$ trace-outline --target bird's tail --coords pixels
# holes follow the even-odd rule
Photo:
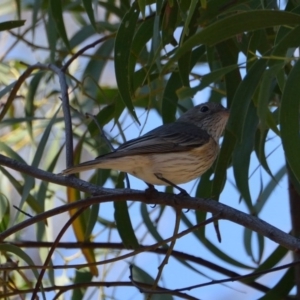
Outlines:
[[[66,175],[68,175],[78,173],[84,171],[90,170],[92,169],[101,168],[100,165],[101,165],[101,161],[91,160],[77,165],[66,169],[61,172],[61,174]]]

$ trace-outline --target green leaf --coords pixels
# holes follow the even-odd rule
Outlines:
[[[9,172],[4,168],[0,166],[0,169],[3,174],[7,177],[10,183],[18,192],[21,196],[24,192],[24,186],[19,183],[15,178],[16,177],[12,176],[10,172]],[[35,198],[30,194],[28,194],[27,200],[27,204],[38,214],[44,211]]]
[[[141,203],[141,214],[143,218],[144,223],[147,228],[147,229],[149,232],[157,242],[159,242],[163,241],[163,239],[161,235],[159,233],[157,229],[153,224],[149,216],[149,211],[148,213],[147,206],[143,203]],[[166,247],[166,246],[167,245],[163,246]]]
[[[116,5],[113,5],[116,3],[110,2],[98,1],[98,4],[104,8],[107,13],[108,17],[111,14],[113,14],[119,18],[122,19],[124,15],[123,10]]]
[[[9,202],[7,198],[4,194],[0,192],[0,232],[2,232],[6,230],[8,226],[10,218],[10,206]]]
[[[233,169],[236,183],[239,190],[242,196],[245,200],[247,206],[250,212],[254,214],[253,207],[250,193],[249,184],[249,175],[250,157],[254,147],[255,135],[258,123],[258,119],[254,105],[251,101],[245,117],[244,123],[245,122],[243,138],[237,145],[233,153]]]
[[[174,72],[170,77],[165,87],[164,94],[163,92],[162,107],[162,116],[163,122],[164,124],[168,123],[173,122],[176,120],[175,116],[177,109],[178,98],[176,92],[176,90],[180,88],[182,86],[181,79],[179,73]]]
[[[212,198],[212,185],[213,181],[210,179],[213,173],[213,168],[210,168],[210,170],[206,171],[201,177],[200,181],[197,187],[196,194],[195,196],[201,198]],[[198,223],[200,223],[206,220],[207,216],[207,213],[199,210],[197,210],[196,212],[195,210],[197,224]],[[205,232],[206,226],[203,226],[198,229],[200,235],[205,236]]]
[[[218,69],[202,76],[200,84],[196,86],[191,88],[185,87],[179,90],[177,90],[177,95],[180,100],[192,97],[198,92],[202,90],[222,77],[233,70],[238,68],[237,64],[232,66],[230,66]]]
[[[284,163],[283,165],[274,176],[274,180],[272,177],[270,180],[259,196],[259,199],[255,205],[255,210],[258,215],[264,207],[266,203],[270,198],[270,196],[274,191],[276,187],[280,181],[283,177],[283,176],[287,174],[286,166]]]
[[[140,60],[145,61],[150,58],[149,57],[143,58],[140,57],[142,50],[145,49],[147,43],[151,38],[153,35],[154,17],[143,22],[138,28],[133,38],[129,60],[128,72],[128,76],[132,77],[132,81],[133,83],[130,87],[131,89],[131,93],[134,93],[137,87],[134,83],[134,75],[137,62],[137,60],[140,64]],[[146,76],[150,74],[146,73],[144,77],[138,79],[142,79],[141,82],[148,80]],[[146,50],[146,51],[148,55],[148,51]]]
[[[286,272],[285,274],[276,285],[271,288],[263,297],[259,298],[261,300],[265,300],[282,299],[286,297],[295,285],[294,281],[295,273],[294,268],[289,268]]]
[[[52,118],[49,122],[42,136],[37,148],[34,158],[32,162],[32,166],[37,167],[38,167],[43,156],[44,151],[46,148],[49,136],[53,125],[56,121],[56,117],[61,108],[62,107],[59,107],[56,112],[53,116]]]
[[[139,244],[134,232],[130,218],[128,210],[127,202],[123,201],[124,202],[114,202],[114,206],[115,212],[114,214],[118,232],[119,232],[121,238],[124,245],[127,249],[135,249],[139,248]]]
[[[35,31],[37,26],[37,19],[39,11],[41,8],[42,4],[42,0],[36,0],[33,2],[32,13],[32,36],[34,40],[35,35]]]
[[[124,201],[120,202],[114,201],[114,210],[115,208],[114,214],[115,220],[117,227],[118,232],[124,245],[127,249],[135,249],[139,248],[139,244],[134,232],[131,221],[128,209],[127,202],[128,201]],[[118,177],[118,181],[117,186],[119,188],[124,188],[123,180],[124,176],[124,173],[120,173]]]
[[[58,42],[59,36],[56,30],[53,30],[54,27],[55,29],[56,23],[55,25],[55,20],[51,13],[48,14],[48,19],[46,22],[46,30],[48,43],[50,50],[49,57],[49,61],[53,63],[55,62],[56,47]]]
[[[257,113],[260,119],[260,127],[263,129],[268,127],[268,118],[270,114],[269,105],[274,87],[275,79],[277,74],[282,67],[282,64],[276,64],[265,71],[261,79],[260,87],[257,102]],[[276,125],[273,131],[278,132]]]
[[[38,73],[34,75],[29,84],[28,93],[27,91],[25,102],[25,116],[30,118],[34,116],[35,109],[34,105],[34,101],[36,97],[37,90],[41,80],[45,74],[45,72],[38,72]],[[29,121],[27,123],[29,134],[31,137],[32,138],[33,138],[32,133],[32,123],[33,122]]]
[[[4,143],[0,141],[0,148],[2,153],[2,151],[4,152],[10,157],[17,161],[18,161],[25,164],[27,163],[21,156],[5,143]],[[25,178],[26,175],[22,176]]]
[[[250,1],[246,0],[231,1],[225,0],[211,0],[207,1],[205,0],[201,0],[200,17],[198,22],[205,25],[213,20],[218,16],[221,14],[223,14],[227,11],[231,11],[235,9],[237,10],[239,9],[235,7],[245,3],[247,3],[246,4],[248,8],[249,2]]]
[[[212,192],[211,192],[213,200],[218,200],[219,196],[221,193],[224,187],[226,180],[226,172],[231,160],[231,155],[232,157],[233,150],[236,144],[236,138],[227,130],[225,130],[224,137],[222,144],[222,146],[215,165],[214,175],[212,187]]]
[[[283,25],[295,25],[300,24],[300,16],[296,14],[288,12],[271,10],[256,10],[254,11],[242,12],[225,17],[206,27],[189,39],[178,49],[173,57],[167,62],[162,71],[163,73],[182,55],[193,48],[201,44],[212,45],[230,38],[238,34],[248,31],[253,31],[259,29]]]
[[[99,82],[104,69],[107,64],[108,60],[106,59],[91,59],[88,63],[83,73],[84,82],[83,87],[85,92],[92,98],[97,99],[98,92],[99,88],[98,82]],[[96,51],[94,52],[95,57],[103,57],[105,58],[110,56],[113,50],[114,43],[114,39],[109,39],[100,45]]]
[[[60,0],[51,0],[50,3],[50,9],[52,17],[53,17],[55,26],[59,35],[62,39],[64,43],[69,50],[71,50],[71,49],[67,35],[64,23],[63,12],[62,3],[64,3]]]
[[[166,45],[170,43],[174,45],[178,44],[177,43],[173,36],[174,32],[176,29],[178,25],[178,15],[179,17],[178,5],[177,1],[171,5],[167,2],[165,5],[163,13],[162,22],[161,20],[160,28],[162,44]]]
[[[83,4],[88,16],[90,21],[96,32],[97,32],[97,28],[96,26],[94,14],[94,10],[92,6],[92,4],[93,0],[82,0]]]
[[[87,269],[79,269],[81,270],[76,270],[74,281],[75,286],[76,285],[79,285],[83,283],[88,283],[92,281],[93,276],[89,270]],[[71,299],[74,300],[84,299],[84,297],[86,293],[87,287],[85,287],[81,286],[80,288],[74,288],[73,291]]]
[[[227,125],[227,129],[235,135],[240,142],[243,138],[245,122],[249,105],[260,81],[267,64],[267,61],[263,59],[260,59],[255,62],[246,75],[244,79],[240,84],[236,93],[234,97],[230,112],[230,116]],[[243,101],[240,100],[243,99]]]
[[[214,58],[216,54],[220,59],[221,65],[222,67],[226,67],[234,65],[238,65],[239,55],[240,51],[232,39],[219,43],[214,47],[207,47],[207,54],[211,53],[212,58],[208,57],[210,63],[210,67],[211,71],[216,70]],[[234,97],[238,87],[242,81],[240,71],[239,69],[235,69],[230,72],[225,74],[225,81],[226,95],[229,107],[231,108]],[[215,48],[217,53],[215,53],[211,50]]]
[[[193,35],[197,27],[195,25],[195,21],[199,22],[198,21],[199,11],[198,13],[199,7],[199,2],[197,1],[190,1],[190,6],[187,12],[187,16],[185,21],[184,23],[184,27],[182,32],[181,41],[181,45],[186,39],[186,37],[189,37]],[[192,30],[192,32],[189,31]]]
[[[132,265],[132,272],[133,280],[141,283],[145,283],[151,285],[154,283],[154,280],[147,272],[135,265]],[[151,299],[156,300],[171,300],[173,299],[172,295],[164,294],[152,294],[151,297]],[[147,296],[147,294],[144,295]]]
[[[141,12],[143,19],[145,19],[145,12],[146,4],[146,0],[139,0],[137,1],[138,3],[139,9]]]
[[[24,25],[26,20],[19,20],[17,21],[11,21],[1,22],[0,25],[0,31],[2,31],[9,30],[14,28],[23,26]]]
[[[252,258],[253,262],[259,265],[262,258],[262,256],[264,249],[264,238],[263,236],[252,231],[247,228],[245,228],[244,231],[244,244],[247,254]],[[258,248],[256,252],[258,253],[258,257],[256,259],[254,251],[253,250],[254,244],[253,246],[252,240],[255,236],[257,239],[257,244]]]
[[[11,91],[11,90],[14,86],[16,82],[15,80],[14,82],[13,82],[4,88],[0,91],[0,98],[1,98]]]
[[[135,112],[132,100],[133,95],[131,93],[132,81],[132,77],[129,76],[129,61],[132,42],[134,36],[136,24],[138,19],[139,14],[139,10],[137,9],[136,5],[132,5],[131,9],[127,12],[122,21],[116,36],[115,45],[115,71],[116,79],[121,97],[125,105],[129,111],[136,121],[140,124]]]
[[[300,59],[295,64],[289,75],[283,92],[280,110],[280,125],[283,148],[285,152],[286,158],[293,173],[299,182],[300,180],[300,164],[299,155],[300,151],[299,128],[299,104],[300,86],[299,82],[300,74]]]
[[[266,139],[269,131],[268,129],[262,130],[259,125],[259,127],[256,132],[255,139],[255,143],[254,148],[255,146],[255,152],[258,159],[261,165],[270,176],[274,179],[273,175],[270,169],[268,164],[267,159],[265,152]]]
[[[38,200],[40,204],[44,211],[46,196],[47,198],[47,192],[49,184],[50,183],[46,181],[42,181],[38,190],[36,197]],[[64,149],[64,145],[62,145],[54,157],[49,166],[47,169],[48,172],[53,172],[53,171],[56,166],[58,160],[63,149]],[[49,150],[51,151],[53,149],[52,147],[54,146],[51,146]]]
[[[276,248],[267,258],[263,263],[258,266],[254,272],[259,272],[265,270],[270,269],[274,267],[285,257],[288,252],[288,250],[280,245],[276,247]],[[250,278],[245,280],[245,281],[249,282],[253,280],[255,280],[264,275],[257,275],[259,276],[254,276]]]

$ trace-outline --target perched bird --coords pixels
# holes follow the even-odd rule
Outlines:
[[[145,181],[152,189],[154,185],[172,185],[182,192],[186,192],[176,184],[186,183],[198,177],[211,167],[217,156],[219,151],[219,139],[226,125],[229,115],[229,111],[220,104],[210,102],[198,105],[190,109],[179,117],[175,122],[159,126],[140,137],[126,142],[114,151],[110,153],[100,156],[93,160],[85,162],[61,171],[65,175],[71,174],[92,169],[112,169],[122,171],[130,174]]]

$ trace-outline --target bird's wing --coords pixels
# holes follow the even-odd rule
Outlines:
[[[113,152],[98,157],[96,158],[101,158],[105,156],[105,158],[114,158],[124,156],[138,155],[145,154],[156,153],[177,152],[190,150],[196,147],[199,147],[208,142],[211,137],[208,133],[195,125],[183,122],[177,122],[173,123],[162,125],[140,137],[126,142]]]

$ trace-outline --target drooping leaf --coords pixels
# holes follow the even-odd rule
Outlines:
[[[51,0],[50,3],[50,8],[51,14],[55,22],[54,23],[57,31],[59,35],[62,39],[64,43],[69,50],[71,50],[71,49],[64,22],[63,12],[63,8],[62,6],[63,2],[59,0]]]
[[[139,9],[134,4],[129,11],[125,15],[118,30],[115,42],[115,51],[114,55],[115,61],[115,71],[116,79],[121,97],[124,103],[136,121],[139,123],[139,121],[136,115],[132,101],[131,87],[132,85],[132,78],[128,75],[129,69],[129,60],[132,42],[134,36],[135,28],[139,14]]]
[[[127,249],[135,249],[139,248],[139,243],[136,237],[135,233],[133,229],[131,220],[130,215],[128,210],[128,206],[126,201],[118,202],[119,201],[114,201],[114,215],[117,227],[118,232],[124,245]],[[118,178],[117,188],[118,187],[124,187],[123,182],[123,174],[125,173],[121,173]]]
[[[83,4],[88,16],[91,23],[95,31],[97,32],[97,30],[94,14],[93,4],[93,0],[82,0]]]
[[[299,105],[300,85],[298,81],[300,77],[300,61],[298,60],[295,64],[291,71],[289,75],[283,92],[280,110],[280,127],[283,147],[285,152],[286,158],[292,171],[299,182],[300,180],[300,164],[299,155],[300,151],[299,128]]]
[[[23,26],[24,25],[26,21],[24,20],[19,20],[15,21],[11,21],[1,22],[0,25],[0,31],[2,31],[9,30],[14,28]]]
[[[8,226],[10,218],[10,205],[8,200],[6,196],[0,192],[0,232],[2,232],[6,230]]]
[[[254,11],[242,12],[225,17],[206,27],[189,39],[177,50],[175,54],[167,63],[162,70],[163,72],[167,69],[181,56],[192,48],[201,44],[213,45],[234,36],[247,31],[252,31],[263,28],[284,25],[296,25],[300,24],[300,15],[288,12],[271,10],[256,10]]]

